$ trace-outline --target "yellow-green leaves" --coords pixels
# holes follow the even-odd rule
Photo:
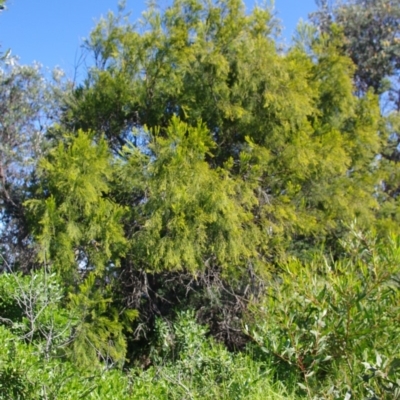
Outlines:
[[[257,237],[255,229],[252,225],[253,217],[250,211],[256,201],[251,191],[241,188],[240,183],[221,168],[212,169],[206,159],[214,146],[210,133],[202,123],[193,128],[173,117],[164,137],[154,137],[149,147],[152,151],[151,156],[145,157],[138,151],[125,151],[127,161],[120,166],[120,174],[127,183],[132,181],[132,191],[139,187],[143,194],[143,199],[131,213],[132,217],[140,227],[131,239],[132,253],[149,271],[174,270],[189,270],[195,274],[211,263],[229,268],[239,267],[256,255],[256,246],[262,237]]]
[[[120,366],[124,365],[126,350],[126,338],[124,335],[124,327],[123,318],[129,325],[137,316],[137,310],[125,310],[122,316],[112,304],[112,294],[109,289],[101,287],[96,280],[96,273],[91,273],[79,287],[77,293],[69,293],[69,306],[71,314],[78,320],[75,325],[72,345],[69,350],[71,359],[81,366],[90,369],[101,366],[101,362],[108,362],[112,361]]]
[[[378,207],[376,192],[380,181],[378,155],[381,150],[379,131],[380,118],[378,101],[371,93],[360,99],[354,95],[353,77],[354,67],[341,50],[343,35],[339,30],[330,36],[313,36],[307,53],[298,46],[283,54],[271,34],[275,25],[269,9],[258,7],[246,15],[242,0],[207,1],[203,0],[178,0],[164,12],[153,6],[144,16],[145,23],[140,30],[128,24],[122,25],[113,17],[94,31],[91,46],[99,58],[101,67],[92,70],[86,86],[77,90],[68,120],[73,127],[89,128],[98,134],[104,133],[111,149],[119,150],[125,145],[139,146],[135,160],[135,191],[144,200],[137,211],[141,216],[133,222],[135,232],[141,231],[140,226],[156,224],[162,231],[163,255],[156,262],[170,258],[169,266],[180,268],[199,260],[199,249],[191,255],[175,256],[180,252],[167,246],[178,246],[164,238],[178,237],[178,242],[195,231],[185,231],[188,211],[177,212],[176,208],[192,207],[195,202],[180,190],[201,197],[208,191],[224,191],[228,199],[236,198],[230,191],[233,186],[251,202],[244,207],[265,235],[258,241],[263,243],[262,259],[268,247],[269,256],[275,256],[300,239],[315,243],[336,235],[343,221],[349,222],[356,217],[366,225],[374,223],[375,212]],[[165,188],[170,189],[175,209],[158,215],[159,202],[166,197]],[[146,126],[152,133],[133,140],[129,133],[133,126],[140,134]],[[183,236],[171,232],[170,212],[175,211],[174,220]],[[176,129],[176,117],[188,124],[189,134]],[[118,197],[128,200],[120,180]],[[154,220],[143,222],[142,207]],[[213,203],[227,204],[213,195]],[[155,189],[150,188],[147,178],[154,180]],[[199,235],[210,235],[209,231],[199,230]],[[145,247],[155,245],[150,237]],[[157,200],[148,200],[150,195],[157,196]],[[198,127],[198,121],[203,121],[204,128]],[[170,228],[164,232],[159,226]]]
[[[40,176],[42,183],[39,199],[31,200],[26,203],[32,214],[31,218],[37,221],[33,231],[42,248],[41,256],[43,261],[53,263],[61,270],[71,272],[79,268],[102,270],[109,262],[118,263],[118,259],[123,254],[126,241],[123,234],[121,220],[125,212],[124,208],[114,203],[109,194],[109,182],[112,176],[112,164],[109,150],[106,142],[102,139],[95,143],[92,135],[80,131],[76,137],[66,135],[65,142],[59,144],[40,165]]]

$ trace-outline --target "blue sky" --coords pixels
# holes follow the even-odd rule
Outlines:
[[[29,64],[36,61],[47,67],[51,68],[58,66],[65,70],[69,75],[74,72],[74,68],[77,64],[83,39],[88,36],[96,21],[110,10],[116,11],[118,0],[7,0],[7,10],[0,14],[0,42],[3,51],[10,48],[13,55],[18,55],[22,64]],[[316,9],[314,0],[275,0],[275,8],[285,28],[283,34],[288,42],[297,23],[300,18],[306,19],[308,14]],[[146,6],[146,0],[127,0],[127,9],[132,11],[132,20],[138,19]],[[256,4],[256,0],[245,0],[246,6],[249,10]],[[167,0],[161,0],[161,4],[169,2]]]

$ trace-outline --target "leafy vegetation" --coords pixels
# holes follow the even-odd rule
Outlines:
[[[145,399],[400,399],[400,289],[398,110],[393,107],[389,113],[382,109],[385,77],[392,79],[396,69],[395,50],[397,5],[382,1],[369,8],[363,0],[339,4],[330,10],[324,2],[312,21],[321,29],[300,25],[296,43],[284,53],[276,39],[277,25],[269,8],[256,7],[247,15],[241,0],[176,0],[163,12],[153,3],[143,17],[142,25],[130,25],[121,6],[119,15],[110,14],[95,27],[86,46],[95,61],[83,83],[74,87],[56,70],[52,82],[45,81],[37,68],[22,66],[3,58],[0,73],[0,262],[0,399]],[[390,56],[376,52],[373,64],[365,49],[376,45],[370,32],[357,41],[352,12],[373,31],[384,18],[383,38],[394,30]]]
[[[333,262],[323,257],[317,257],[307,266],[295,259],[282,266],[283,272],[276,281],[272,281],[263,306],[255,308],[252,325],[246,328],[257,344],[258,352],[265,353],[264,358],[273,358],[278,375],[296,374],[299,380],[298,385],[312,397],[316,394],[323,398],[345,398],[346,393],[357,393],[357,398],[399,398],[400,390],[398,378],[399,358],[399,267],[400,245],[398,239],[393,238],[383,246],[369,237],[358,233],[344,242],[345,256],[340,261]]]
[[[330,23],[334,22],[343,29],[345,39],[343,45],[345,51],[351,58],[356,65],[355,84],[360,91],[365,91],[371,88],[380,93],[392,88],[392,98],[398,110],[399,103],[396,94],[396,77],[392,82],[393,88],[388,78],[397,76],[399,68],[400,45],[397,33],[400,15],[400,9],[397,1],[385,0],[351,0],[344,3],[334,2],[334,7],[328,0],[318,0],[319,9],[313,16],[321,30],[328,31],[332,28]]]

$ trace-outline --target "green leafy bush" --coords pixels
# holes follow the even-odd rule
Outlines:
[[[73,363],[54,357],[46,358],[40,347],[27,343],[4,326],[0,326],[0,399],[55,399],[59,400],[80,399],[116,400],[131,399],[232,399],[276,400],[292,398],[281,384],[273,384],[270,371],[263,362],[256,362],[245,354],[234,354],[227,351],[223,345],[215,343],[212,339],[207,338],[207,329],[195,323],[194,312],[188,312],[179,316],[175,324],[159,321],[157,325],[158,341],[154,343],[152,355],[152,365],[148,370],[136,369],[129,371],[107,368],[94,370],[77,363]]]
[[[207,337],[207,328],[196,323],[193,310],[180,314],[174,324],[159,320],[157,324],[157,334],[158,340],[154,343],[151,355],[152,366],[144,372],[139,372],[139,376],[134,383],[133,390],[138,399],[144,398],[157,399],[262,399],[290,399],[291,397],[281,384],[273,384],[271,377],[271,371],[265,363],[255,361],[247,354],[231,353],[221,344],[216,343],[212,338]]]
[[[28,344],[19,337],[11,333],[7,328],[0,326],[0,400],[27,400],[48,399],[57,400],[94,399],[127,399],[129,386],[127,377],[120,371],[89,371],[82,368],[78,365],[58,358],[46,358],[36,346]]]
[[[26,275],[16,273],[0,274],[0,309],[1,323],[10,328],[12,332],[28,342],[39,346],[46,345],[44,350],[47,355],[59,348],[67,344],[74,322],[70,314],[63,307],[64,291],[57,276],[43,269]]]
[[[286,378],[291,375],[310,398],[338,399],[345,398],[400,399],[400,293],[399,288],[400,268],[400,239],[396,238],[380,243],[355,232],[353,238],[343,242],[346,253],[344,258],[334,262],[322,257],[316,257],[312,263],[304,265],[295,258],[282,267],[283,271],[271,284],[262,308],[254,311],[254,320],[246,330],[254,340],[258,351],[273,360],[278,376]]]

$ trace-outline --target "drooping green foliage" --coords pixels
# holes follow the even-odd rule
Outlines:
[[[324,25],[323,32],[304,25],[294,46],[283,52],[275,35],[279,31],[271,9],[259,6],[247,13],[241,0],[175,0],[164,10],[154,2],[135,26],[122,13],[108,16],[95,27],[86,45],[94,60],[83,83],[72,89],[61,80],[49,85],[34,68],[6,68],[1,71],[0,100],[4,101],[0,130],[0,328],[0,398],[189,399],[366,398],[400,399],[399,354],[399,233],[398,113],[383,114],[376,89],[383,90],[382,78],[397,69],[393,56],[383,56],[381,76],[371,74],[368,57],[358,64],[354,54],[368,44],[387,3],[382,0],[369,9],[357,10],[365,1],[352,1],[336,7],[335,24]],[[360,42],[349,36],[355,26],[346,19],[353,11],[372,24]],[[383,15],[385,36],[397,17]],[[37,125],[44,115],[45,128]]]
[[[360,97],[371,90],[380,95],[380,104],[385,117],[380,125],[379,130],[383,145],[379,155],[379,159],[382,172],[381,177],[379,197],[382,206],[380,226],[384,229],[394,226],[398,220],[398,205],[397,196],[400,185],[397,172],[399,168],[399,145],[400,141],[398,131],[399,93],[399,84],[398,80],[400,53],[399,32],[400,5],[398,1],[382,0],[352,0],[344,2],[329,2],[324,0],[316,2],[319,6],[318,11],[312,14],[312,20],[319,30],[330,36],[334,35],[338,28],[343,32],[341,47],[344,53],[350,57],[355,66],[354,84]]]
[[[342,52],[340,31],[315,39],[310,53],[295,47],[286,54],[280,53],[272,34],[275,24],[269,9],[257,8],[247,15],[240,0],[215,1],[175,1],[163,14],[153,5],[145,15],[141,31],[118,17],[110,15],[95,28],[88,43],[96,62],[85,82],[66,100],[60,128],[51,131],[56,146],[41,163],[38,170],[39,186],[34,199],[28,201],[32,230],[42,249],[42,262],[50,262],[71,281],[81,282],[90,271],[96,271],[100,288],[111,278],[119,305],[140,309],[139,332],[147,332],[156,314],[168,313],[185,300],[205,309],[206,320],[217,330],[226,325],[223,338],[230,337],[249,299],[262,293],[263,282],[276,264],[292,255],[306,258],[324,243],[332,253],[340,250],[337,238],[343,237],[347,224],[356,218],[361,226],[389,226],[388,202],[382,182],[386,175],[379,158],[383,136],[378,99],[371,92],[359,98],[353,94],[353,64]],[[220,299],[210,308],[196,293],[190,301],[185,298],[192,290],[209,294],[215,290]],[[229,301],[221,300],[223,290],[232,294]],[[216,313],[222,321],[214,322]]]
[[[257,205],[253,209],[264,231],[273,232],[266,241],[267,254],[271,256],[285,250],[294,238],[299,237],[307,241],[322,240],[339,229],[341,220],[350,221],[354,216],[371,223],[372,212],[377,206],[374,192],[380,180],[373,168],[374,157],[380,152],[380,142],[378,134],[379,110],[377,101],[372,95],[359,99],[353,95],[351,62],[340,53],[340,38],[316,43],[313,58],[297,50],[290,51],[287,55],[279,54],[271,34],[274,24],[269,11],[258,7],[247,16],[240,1],[207,2],[199,1],[177,1],[162,15],[153,7],[144,16],[145,24],[141,32],[112,16],[101,22],[93,32],[88,45],[95,55],[97,68],[92,69],[85,84],[77,89],[64,118],[66,125],[105,134],[111,149],[120,149],[122,143],[132,143],[142,149],[164,136],[174,115],[194,127],[201,119],[209,130],[214,143],[206,159],[211,168],[223,168],[242,181],[245,186],[258,194]],[[130,128],[135,127],[140,131],[145,126],[156,131],[151,139],[130,135]]]
[[[115,203],[109,195],[109,181],[112,176],[112,165],[109,151],[106,143],[103,139],[94,144],[91,135],[80,132],[76,137],[70,136],[65,137],[66,143],[60,142],[41,163],[38,171],[42,184],[39,190],[39,199],[33,199],[26,202],[26,206],[31,210],[35,224],[33,231],[42,247],[41,258],[44,263],[50,261],[57,269],[67,272],[74,272],[80,269],[88,271],[94,270],[100,273],[112,262],[117,265],[119,257],[123,254],[126,241],[123,235],[122,227],[120,222],[124,214],[124,208]]]
[[[100,289],[95,285],[96,281],[95,274],[91,274],[74,292],[66,294],[66,289],[61,287],[59,277],[44,271],[24,276],[20,274],[5,274],[0,277],[0,291],[2,298],[0,305],[1,315],[0,323],[32,346],[43,357],[47,360],[53,357],[69,360],[87,370],[99,367],[101,361],[111,365],[116,364],[120,366],[124,363],[126,351],[126,339],[123,332],[126,327],[129,331],[129,326],[137,315],[136,310],[118,310],[112,299],[111,289]]]
[[[70,305],[71,313],[76,317],[77,321],[74,327],[73,340],[70,353],[72,360],[89,369],[97,366],[98,362],[108,363],[112,365],[114,363],[120,366],[124,365],[126,350],[126,338],[124,335],[124,328],[131,323],[137,315],[136,310],[127,310],[120,312],[112,303],[112,294],[110,290],[96,288],[96,276],[93,272],[80,286],[78,292],[69,294]],[[124,327],[123,321],[127,323]]]
[[[149,271],[175,270],[203,271],[207,264],[213,263],[226,268],[239,268],[257,256],[257,245],[262,241],[262,233],[254,225],[254,218],[250,211],[256,203],[256,198],[248,188],[222,168],[212,169],[206,161],[215,145],[207,128],[202,124],[192,127],[173,117],[164,137],[157,137],[157,130],[150,134],[149,154],[143,154],[140,149],[131,146],[124,148],[123,153],[126,159],[121,162],[118,185],[123,191],[127,187],[140,196],[141,201],[132,209],[130,219],[135,223],[135,231],[132,236],[132,253],[137,260],[144,263]]]

